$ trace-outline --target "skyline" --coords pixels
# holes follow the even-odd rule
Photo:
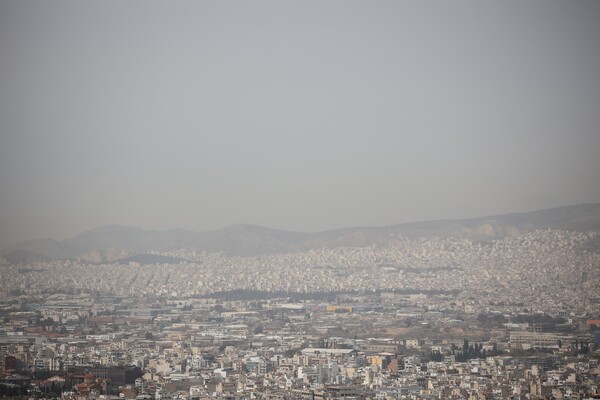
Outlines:
[[[394,237],[412,238],[465,239],[469,240],[500,241],[510,237],[514,238],[546,231],[584,232],[593,233],[597,228],[599,202],[520,212],[464,218],[455,218],[415,221],[377,226],[352,226],[316,231],[295,231],[254,224],[235,224],[210,230],[198,231],[176,227],[168,229],[149,229],[144,227],[109,224],[90,228],[65,238],[32,238],[0,248],[1,254],[10,258],[12,253],[23,251],[27,253],[60,258],[73,255],[76,249],[90,252],[109,250],[138,251],[143,248],[145,252],[153,246],[169,248],[191,248],[225,252],[245,256],[274,252],[274,240],[280,245],[275,252],[285,252],[291,249],[326,246],[332,243],[339,247],[356,246],[356,235],[361,236],[359,248],[366,245],[382,245],[389,239],[394,242]],[[247,237],[252,237],[253,245],[247,246]],[[289,243],[288,233],[296,238]],[[106,248],[107,240],[113,243]],[[146,238],[135,237],[141,234]],[[116,252],[119,257],[125,254]]]
[[[476,217],[600,201],[600,132],[600,46],[600,6],[597,2],[459,3],[379,2],[375,5],[358,2],[248,3],[220,2],[166,4],[158,2],[101,3],[6,1],[0,4],[0,71],[0,248],[26,239],[48,237],[60,240],[94,227],[113,224],[163,230],[175,227],[204,232],[243,222],[304,233],[354,226],[382,226],[414,221]]]

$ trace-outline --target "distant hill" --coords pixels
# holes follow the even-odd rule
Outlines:
[[[81,251],[77,248],[73,248],[67,241],[59,242],[52,239],[33,239],[10,246],[2,250],[1,254],[9,263],[25,263],[70,258],[74,257]]]
[[[539,229],[557,229],[573,231],[600,231],[600,204],[583,204],[529,212],[458,220],[443,220],[409,223],[380,227],[358,227],[311,233],[292,232],[251,225],[236,225],[219,230],[200,233],[181,229],[159,231],[113,225],[104,226],[87,231],[60,242],[50,239],[31,240],[7,247],[0,252],[0,256],[9,262],[17,264],[58,259],[80,259],[92,262],[101,262],[122,260],[146,262],[151,259],[126,258],[154,251],[163,251],[183,248],[212,252],[222,251],[228,254],[244,256],[300,251],[318,248],[351,247],[361,247],[373,244],[387,244],[401,237],[452,237],[486,241],[517,236]]]
[[[141,265],[166,264],[177,264],[186,260],[176,257],[172,257],[154,254],[140,254],[124,258],[117,261],[120,264],[128,264],[132,262],[137,263]]]

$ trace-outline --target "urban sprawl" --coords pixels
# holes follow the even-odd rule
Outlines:
[[[189,250],[158,252],[148,255],[179,260],[160,264],[136,261],[108,264],[69,260],[0,266],[0,397],[87,399],[568,399],[600,398],[600,252],[587,244],[599,241],[596,233],[543,230],[490,242],[459,239],[397,237],[391,244],[362,247],[327,248],[291,253],[243,257]]]

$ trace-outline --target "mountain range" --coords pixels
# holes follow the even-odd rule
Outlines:
[[[575,205],[535,211],[456,220],[442,220],[408,223],[379,227],[357,227],[310,233],[285,231],[254,225],[236,225],[215,231],[197,232],[181,229],[161,231],[114,225],[109,225],[89,230],[62,241],[50,239],[36,239],[23,242],[4,248],[0,254],[7,262],[16,264],[63,259],[76,259],[92,262],[109,262],[147,253],[153,251],[165,251],[183,248],[211,252],[221,251],[231,255],[248,256],[309,250],[319,248],[350,247],[360,247],[376,244],[387,244],[401,237],[450,237],[486,241],[518,236],[538,229],[558,229],[570,231],[600,231],[600,203]]]

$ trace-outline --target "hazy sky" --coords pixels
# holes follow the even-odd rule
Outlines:
[[[234,1],[5,1],[0,2],[0,246],[34,236],[61,239],[87,229],[110,223],[156,229],[179,227],[195,230],[216,229],[240,222],[291,230],[312,231],[359,225],[385,225],[416,220],[476,216],[587,202],[600,202],[600,1]]]

